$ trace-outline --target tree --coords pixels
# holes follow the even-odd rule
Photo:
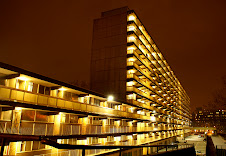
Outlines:
[[[217,90],[213,93],[213,100],[212,100],[209,102],[207,107],[213,110],[219,110],[226,109],[226,75],[222,77],[223,85],[223,87]]]

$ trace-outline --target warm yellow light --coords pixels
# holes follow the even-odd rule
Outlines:
[[[130,62],[134,62],[136,59],[132,57],[130,58],[128,58],[129,63]]]
[[[24,81],[28,81],[28,78],[24,77],[17,77],[17,79]]]
[[[57,90],[65,91],[66,89],[62,87]]]
[[[128,82],[127,81],[127,86],[133,86],[134,84],[134,82],[132,81]]]
[[[144,51],[145,51],[141,45],[139,45],[139,49],[144,53]]]
[[[131,31],[135,30],[135,27],[134,26],[130,26],[129,25],[128,30]]]
[[[130,41],[134,41],[136,38],[133,36],[129,36],[131,37],[128,37],[129,42]]]
[[[130,69],[132,70],[128,70],[128,74],[132,74],[136,72],[136,70]]]
[[[135,16],[134,15],[130,15],[128,19],[130,20],[128,21],[132,21],[135,20]]]
[[[136,48],[131,46],[126,49],[128,50],[136,50],[134,49]]]
[[[15,107],[15,110],[22,110],[22,108],[20,107]]]
[[[114,99],[115,98],[111,95],[109,95],[107,99],[109,101],[113,101]]]
[[[151,121],[154,121],[152,122],[156,121],[156,117],[152,116],[151,117]]]

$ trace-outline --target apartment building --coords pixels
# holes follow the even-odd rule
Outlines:
[[[157,116],[161,119],[172,117],[178,122],[184,126],[189,126],[191,118],[190,107],[190,100],[182,86],[152,38],[133,9],[131,10],[126,7],[104,12],[101,13],[101,18],[94,20],[91,65],[91,89],[101,93],[106,96],[111,95],[117,100],[122,101],[134,106],[139,106],[141,113],[148,114],[155,113],[155,109],[161,111]]]
[[[137,105],[114,101],[109,101],[109,98],[93,91],[84,89],[59,81],[13,66],[4,63],[0,63],[0,135],[13,134],[17,134],[25,136],[56,136],[58,143],[82,145],[125,145],[158,144],[168,144],[175,140],[175,136],[184,135],[183,121],[177,118],[171,113],[166,111],[167,115],[163,115],[164,110],[158,107],[143,107],[143,105]],[[11,142],[7,144],[4,149],[4,155],[35,155],[71,152],[75,155],[81,155],[81,150],[76,150],[64,151],[42,144],[39,140],[31,141],[23,141]],[[116,151],[116,149],[112,150],[87,150],[85,154],[95,154]],[[144,151],[130,150],[127,152],[146,152]]]
[[[225,128],[226,122],[226,110],[214,110],[199,108],[192,114],[192,126],[195,127],[212,127],[216,128],[217,133],[225,133],[226,131],[226,126]]]
[[[162,55],[151,37],[142,24],[135,12],[125,7],[111,11],[103,12],[101,18],[94,21],[94,27],[91,68],[91,86],[93,90],[88,90],[50,78],[4,63],[0,63],[0,135],[13,134],[18,134],[24,136],[55,136],[58,143],[66,144],[87,145],[132,145],[155,144],[168,144],[174,141],[176,136],[186,135],[186,129],[190,124],[190,117],[189,98]],[[4,149],[4,155],[31,155],[52,154],[81,155],[81,150],[60,150],[44,144],[37,140],[28,140],[7,143]],[[119,149],[104,150],[97,149],[93,150],[86,150],[86,155],[91,154],[95,155],[117,151]],[[145,150],[136,149],[123,152],[128,154],[145,153]]]

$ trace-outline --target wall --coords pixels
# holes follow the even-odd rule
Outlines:
[[[91,85],[91,89],[101,93],[107,96],[112,95],[116,98],[113,100],[125,100],[126,96],[126,61],[127,53],[126,49],[127,45],[127,8],[123,8],[119,13],[116,9],[116,14],[109,13],[107,14],[102,14],[102,18],[94,20],[93,33],[92,53],[91,58],[91,79],[90,77]]]

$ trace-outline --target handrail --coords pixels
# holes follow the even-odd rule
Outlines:
[[[60,144],[54,141],[45,139],[41,139],[41,143],[55,147],[59,149],[108,149],[125,148],[132,148],[149,147],[167,147],[165,146],[172,147],[176,147],[179,145],[177,144],[175,145],[166,145],[168,144],[162,145],[76,145],[64,144]],[[180,145],[186,145],[192,147],[195,145],[191,144],[179,144]]]
[[[167,153],[167,149],[171,147],[172,148],[176,148],[174,149],[178,150],[178,146],[182,146],[181,147],[180,149],[184,149],[194,147],[194,144],[187,144],[165,145],[167,144],[163,145],[76,145],[64,144],[60,144],[54,141],[45,139],[41,139],[41,143],[44,144],[55,147],[55,148],[62,149],[82,149],[82,156],[85,156],[85,150],[88,149],[120,149],[119,151],[119,155],[121,156],[121,153],[122,149],[126,149],[141,148],[145,147],[148,148],[153,147],[157,147],[157,152],[158,154],[158,149],[164,147],[162,148],[166,148],[166,151]],[[182,147],[185,146],[185,148]]]
[[[120,149],[119,153],[120,151],[121,153],[121,149],[125,149],[140,148],[146,147],[147,148],[153,147],[157,147],[157,149],[162,149],[164,146],[166,149],[169,148],[178,149],[179,146],[180,148],[179,149],[183,149],[183,147],[187,147],[185,148],[191,147],[194,145],[192,144],[187,144],[169,145],[150,145],[147,143],[146,143],[142,145],[78,145],[60,144],[55,141],[55,140],[61,138],[60,136],[41,136],[27,135],[9,134],[0,133],[1,143],[2,148],[1,149],[1,155],[5,147],[9,142],[22,141],[41,141],[41,143],[52,146],[59,149],[83,149],[82,153],[85,154],[85,150],[88,149]]]

